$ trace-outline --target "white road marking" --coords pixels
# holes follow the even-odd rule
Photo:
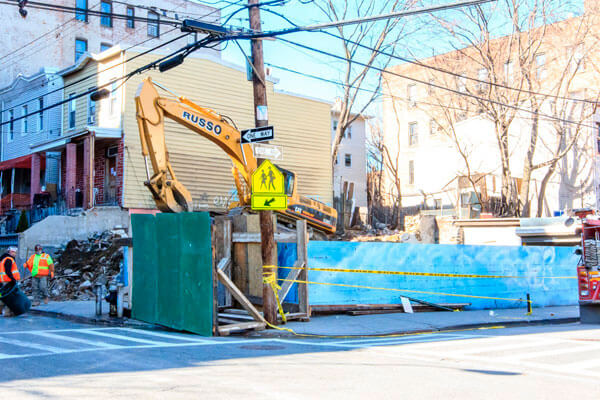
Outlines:
[[[511,362],[518,362],[522,360],[551,356],[584,352],[588,352],[594,350],[600,350],[600,346],[596,345],[595,346],[579,347],[574,348],[570,347],[548,350],[543,351],[531,352],[496,358],[496,360]]]
[[[209,342],[208,340],[189,337],[186,337],[181,334],[175,333],[177,334],[169,334],[156,332],[152,331],[144,330],[129,328],[119,328],[120,331],[125,331],[134,333],[139,334],[159,337],[195,342],[195,343],[204,342]]]
[[[172,343],[151,341],[149,340],[131,337],[126,336],[122,335],[113,334],[105,332],[88,329],[82,329],[76,331],[88,334],[106,337],[115,339],[135,342],[140,343],[157,346],[162,345],[168,345]]]
[[[66,350],[57,348],[43,344],[38,344],[30,342],[13,339],[8,339],[0,336],[0,342],[6,343],[12,345],[21,347],[28,348],[36,349],[51,353],[64,353]]]
[[[52,333],[46,332],[33,332],[29,334],[46,338],[72,342],[79,343],[105,348],[112,348],[116,346],[105,342],[97,341],[93,340],[89,340],[67,336],[68,335],[60,335]]]

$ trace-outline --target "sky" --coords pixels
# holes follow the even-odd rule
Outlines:
[[[264,56],[265,64],[279,66],[336,81],[341,81],[347,63],[339,60],[285,43],[281,40],[264,40]],[[438,22],[428,15],[403,18],[405,32],[411,33],[401,39],[393,50],[394,54],[410,58],[422,58],[450,51],[456,46],[440,27]],[[304,26],[328,21],[327,17],[309,0],[288,0],[282,5],[261,6],[261,18],[263,25],[263,31],[284,29],[293,26],[275,13],[282,14],[296,24]],[[331,102],[342,94],[342,86],[321,81],[272,67],[272,75],[280,80],[275,89],[325,100]],[[343,55],[340,40],[318,32],[302,32],[284,36],[284,38],[332,53]],[[382,0],[375,0],[375,6],[381,8],[367,11],[358,8],[355,4],[368,5],[371,0],[347,0],[350,4],[349,19],[361,15],[377,15],[389,8],[390,1]],[[245,4],[247,0],[208,0],[199,2],[206,3],[213,1],[212,7],[223,8],[221,22],[225,22],[231,14]],[[240,65],[245,65],[245,56],[236,43],[230,42],[221,54],[224,60]],[[243,9],[231,17],[226,24],[249,28],[248,9]],[[499,36],[509,32],[510,25],[506,18],[495,18],[494,30]],[[462,16],[458,11],[448,11],[435,14],[460,25]],[[582,8],[583,0],[552,0],[554,4],[568,4],[573,10],[573,14]],[[378,71],[371,71],[363,87],[371,90],[376,86]],[[423,0],[421,4],[437,5],[453,3],[457,0]],[[369,115],[377,115],[381,112],[378,100],[368,110]],[[502,9],[503,0],[498,0],[498,4],[490,4],[482,6],[492,10]],[[250,55],[249,41],[244,41],[239,43],[246,55]],[[365,101],[370,94],[362,92],[360,101]],[[346,0],[333,0],[335,4],[344,4]],[[358,59],[365,59],[366,53],[358,54]],[[393,58],[391,65],[403,62]],[[400,0],[401,4],[410,0]],[[336,29],[329,32],[337,33]],[[537,0],[522,0],[532,2]]]

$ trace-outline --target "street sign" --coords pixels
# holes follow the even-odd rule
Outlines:
[[[281,146],[266,144],[257,143],[253,145],[254,156],[257,158],[263,158],[273,160],[283,160],[283,150]]]
[[[274,126],[265,126],[267,127],[254,128],[241,131],[241,143],[252,143],[273,140],[274,138]]]
[[[285,210],[287,207],[287,196],[283,195],[270,195],[272,196],[265,195],[253,194],[251,198],[251,208],[254,210]]]
[[[268,160],[264,160],[261,164],[253,173],[251,179],[252,198],[251,199],[251,208],[255,210],[283,210],[287,208],[287,197],[285,194],[285,183],[284,176],[275,165]]]

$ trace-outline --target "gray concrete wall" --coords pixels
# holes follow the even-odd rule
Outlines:
[[[128,229],[130,219],[128,211],[120,209],[119,207],[103,207],[89,210],[79,216],[50,216],[37,223],[24,232],[19,235],[19,248],[18,259],[25,260],[28,255],[32,254],[35,244],[40,244],[45,247],[50,248],[56,248],[61,246],[74,239],[79,240],[83,240],[88,238],[95,233],[113,229],[118,226]]]

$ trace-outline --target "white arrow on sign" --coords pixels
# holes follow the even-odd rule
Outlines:
[[[265,144],[261,144],[255,143],[253,147],[254,154],[256,158],[266,158],[272,160],[283,160],[283,151],[281,146]]]
[[[267,127],[263,127],[250,129],[242,131],[242,143],[250,143],[263,141],[274,140],[274,131],[272,126]]]

